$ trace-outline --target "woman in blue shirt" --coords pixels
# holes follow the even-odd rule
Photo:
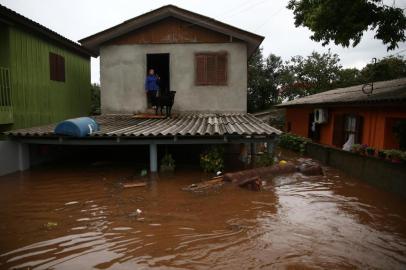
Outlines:
[[[149,109],[151,106],[155,106],[155,101],[157,94],[157,93],[159,90],[159,81],[160,79],[158,75],[156,75],[154,69],[150,69],[149,72],[148,76],[146,77],[145,84],[145,90],[147,95],[148,107]]]

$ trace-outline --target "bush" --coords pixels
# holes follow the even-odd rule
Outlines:
[[[258,167],[264,167],[273,165],[274,161],[272,155],[271,157],[268,153],[264,153],[260,155],[259,155],[255,161],[255,165]]]
[[[224,166],[224,149],[220,146],[212,146],[200,156],[200,165],[204,172],[215,172],[223,170]]]
[[[279,142],[279,146],[283,147],[284,148],[292,150],[299,153],[304,154],[306,150],[306,144],[311,141],[310,139],[302,137],[288,133],[284,133],[280,135]]]
[[[386,157],[391,160],[391,161],[396,162],[406,161],[406,153],[400,150],[394,149],[388,149],[390,150],[385,150]]]
[[[160,169],[162,172],[169,171],[174,171],[175,167],[175,161],[170,153],[166,153],[162,159],[161,162]]]

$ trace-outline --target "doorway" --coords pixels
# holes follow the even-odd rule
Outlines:
[[[155,70],[155,74],[157,74],[160,78],[159,84],[160,90],[160,94],[169,93],[170,89],[170,67],[169,65],[170,61],[170,57],[169,53],[161,53],[157,54],[147,54],[147,74],[149,73],[148,72],[151,68]]]

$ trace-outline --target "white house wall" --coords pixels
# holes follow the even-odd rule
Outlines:
[[[146,55],[153,53],[170,53],[170,89],[176,91],[175,103],[172,110],[179,111],[207,111],[230,112],[246,112],[247,104],[247,51],[245,43],[229,43],[217,44],[182,44],[114,45],[102,47],[100,55],[101,59],[101,99],[102,113],[134,113],[144,111],[146,107],[146,96],[144,90],[144,85],[146,70]],[[219,52],[228,51],[228,84],[224,86],[195,86],[195,53],[202,52]]]

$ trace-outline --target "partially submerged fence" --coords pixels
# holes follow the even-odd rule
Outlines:
[[[4,67],[0,67],[0,124],[6,124],[13,123],[13,116],[12,99],[11,84],[10,75],[10,71],[9,69]]]

